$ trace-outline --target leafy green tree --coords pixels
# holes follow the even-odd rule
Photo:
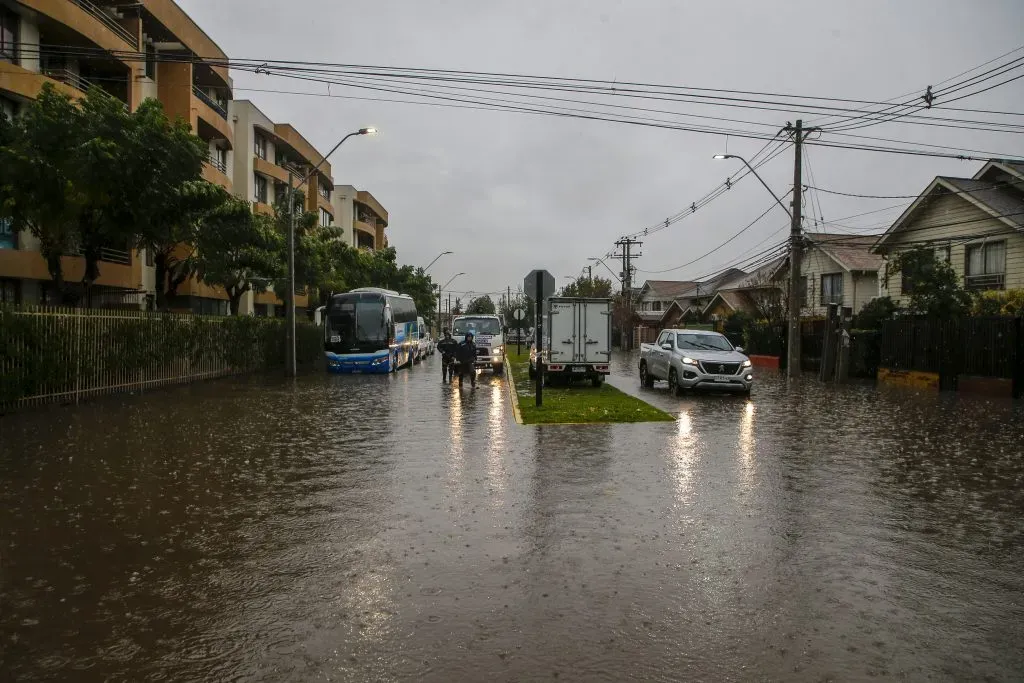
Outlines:
[[[496,307],[493,301],[489,295],[485,295],[474,299],[469,304],[466,309],[466,314],[496,314]]]
[[[900,308],[890,297],[879,297],[868,302],[854,318],[852,328],[859,330],[880,330],[883,322],[893,318]]]
[[[228,295],[231,315],[238,315],[241,296],[250,291],[265,292],[270,283],[281,278],[284,267],[280,259],[282,237],[273,219],[265,215],[253,213],[247,201],[231,198],[208,216],[202,223],[197,235],[194,263],[195,271],[200,280],[209,285],[223,287]]]
[[[0,128],[0,210],[10,220],[14,232],[27,231],[37,239],[49,273],[63,301],[68,302],[61,257],[78,249],[78,222],[85,200],[77,181],[79,166],[77,156],[69,152],[79,146],[84,115],[69,97],[55,90],[51,84],[45,84],[38,98],[24,108],[17,120]]]
[[[591,278],[580,276],[574,281],[564,287],[561,296],[591,298],[611,298],[613,292],[611,280],[599,276]]]
[[[910,314],[934,317],[950,317],[963,315],[970,310],[971,296],[960,284],[959,279],[949,262],[937,259],[932,249],[920,248],[899,253],[889,260],[885,275],[886,283],[895,275],[902,275],[904,284],[903,291],[909,298],[907,309]]]

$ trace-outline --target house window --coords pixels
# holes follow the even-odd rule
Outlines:
[[[266,204],[268,199],[268,182],[266,177],[254,173],[255,201],[261,203]]]
[[[146,68],[145,75],[150,79],[155,81],[157,76],[157,51],[155,47],[152,43],[146,44]]]
[[[333,221],[333,216],[324,209],[320,207],[320,226],[326,227],[332,225]]]
[[[11,279],[0,279],[0,305],[11,305],[20,303],[20,281]]]
[[[267,142],[266,138],[260,135],[256,135],[254,139],[254,154],[259,158],[263,160],[267,160]]]
[[[651,303],[651,308],[650,310],[654,312],[660,312],[662,309],[662,302],[660,301],[655,301]]]
[[[145,265],[148,267],[155,267],[154,249],[147,248],[145,251]]]
[[[325,184],[320,184],[319,189],[320,195],[326,200],[330,201],[330,187]]]
[[[0,7],[0,62],[6,62],[14,64],[18,64],[17,53],[17,48],[19,40],[19,33],[20,19],[18,15],[7,9]]]
[[[842,304],[843,300],[843,277],[842,273],[836,273],[832,274],[823,274],[821,277],[821,305],[826,305],[831,303]]]
[[[966,289],[981,290],[1004,289],[1005,281],[1006,241],[999,241],[967,246],[966,252],[965,277],[965,285]]]

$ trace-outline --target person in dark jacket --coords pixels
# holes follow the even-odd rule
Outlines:
[[[450,331],[446,329],[443,334],[444,336],[437,346],[442,355],[442,378],[444,382],[448,382],[454,378],[457,351],[459,347],[459,343],[454,340]]]
[[[474,336],[472,332],[467,332],[464,341],[458,345],[457,355],[457,359],[459,363],[459,382],[461,387],[466,375],[469,375],[472,387],[475,388],[476,384],[476,373],[474,364],[477,356],[477,351],[474,340]]]

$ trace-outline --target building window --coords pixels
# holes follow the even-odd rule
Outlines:
[[[20,283],[18,280],[8,279],[0,279],[0,305],[12,305],[20,303],[21,298]]]
[[[650,310],[653,312],[660,312],[662,309],[662,301],[652,301]]]
[[[836,273],[832,274],[823,274],[821,277],[821,305],[826,305],[831,303],[842,304],[843,300],[843,277],[842,273]]]
[[[6,98],[0,97],[0,115],[10,121],[14,119],[17,113],[18,105],[12,100]]]
[[[145,75],[152,80],[156,81],[157,75],[157,51],[155,47],[152,43],[146,44],[146,68]]]
[[[965,277],[965,288],[975,290],[1004,289],[1005,283],[1006,241],[999,241],[967,246],[966,252]]]
[[[0,7],[0,62],[18,63],[17,54],[19,35],[20,20],[19,16],[6,8]]]
[[[320,184],[319,189],[320,195],[326,200],[330,201],[330,188],[325,184]]]
[[[17,237],[13,229],[12,220],[8,218],[0,218],[0,249],[17,249]]]
[[[320,207],[320,225],[324,227],[330,226],[333,222],[333,217],[324,209]]]
[[[255,200],[260,203],[266,204],[268,200],[268,183],[266,178],[258,174],[254,174]]]
[[[192,297],[190,304],[191,311],[195,314],[202,315],[225,316],[229,313],[228,309],[229,303],[225,300],[201,297]]]
[[[254,154],[259,158],[263,160],[267,160],[267,142],[266,138],[260,135],[256,135],[254,139]]]
[[[148,267],[155,267],[154,250],[146,247],[145,252],[145,265]]]

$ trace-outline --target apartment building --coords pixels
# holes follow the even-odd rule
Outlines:
[[[287,200],[290,173],[297,188],[313,169],[318,168],[298,190],[305,196],[305,209],[319,216],[320,224],[326,226],[334,224],[336,210],[332,202],[334,184],[330,162],[290,124],[275,123],[249,100],[235,100],[229,103],[229,114],[234,130],[234,138],[237,146],[231,177],[235,194],[251,202],[254,211],[272,215],[274,203]],[[240,309],[241,314],[268,315],[284,315],[283,303],[272,291],[255,295],[251,293],[242,298]],[[307,307],[307,296],[300,295],[296,297],[296,307]]]
[[[13,117],[26,102],[36,98],[46,82],[77,99],[95,85],[133,111],[146,98],[159,98],[169,115],[190,121],[193,131],[210,145],[210,159],[203,172],[206,179],[231,191],[232,183],[227,171],[231,168],[234,132],[226,116],[233,89],[222,50],[171,0],[0,0],[0,112]],[[8,226],[0,225],[0,302],[56,303],[48,273],[32,235],[11,233]],[[155,276],[150,257],[126,245],[112,244],[105,251],[94,298],[101,305],[147,304],[155,290]],[[84,267],[83,259],[71,256],[63,260],[68,282],[80,281]],[[196,283],[187,283],[179,293],[188,296],[206,294],[219,301],[225,297],[197,290]],[[146,53],[145,62],[130,58],[132,53]],[[188,59],[171,60],[166,57],[183,57]]]
[[[349,185],[340,185],[335,188],[333,203],[335,210],[336,224],[342,228],[342,238],[347,244],[366,250],[382,249],[388,246],[388,239],[385,233],[388,223],[388,212],[372,194]]]

